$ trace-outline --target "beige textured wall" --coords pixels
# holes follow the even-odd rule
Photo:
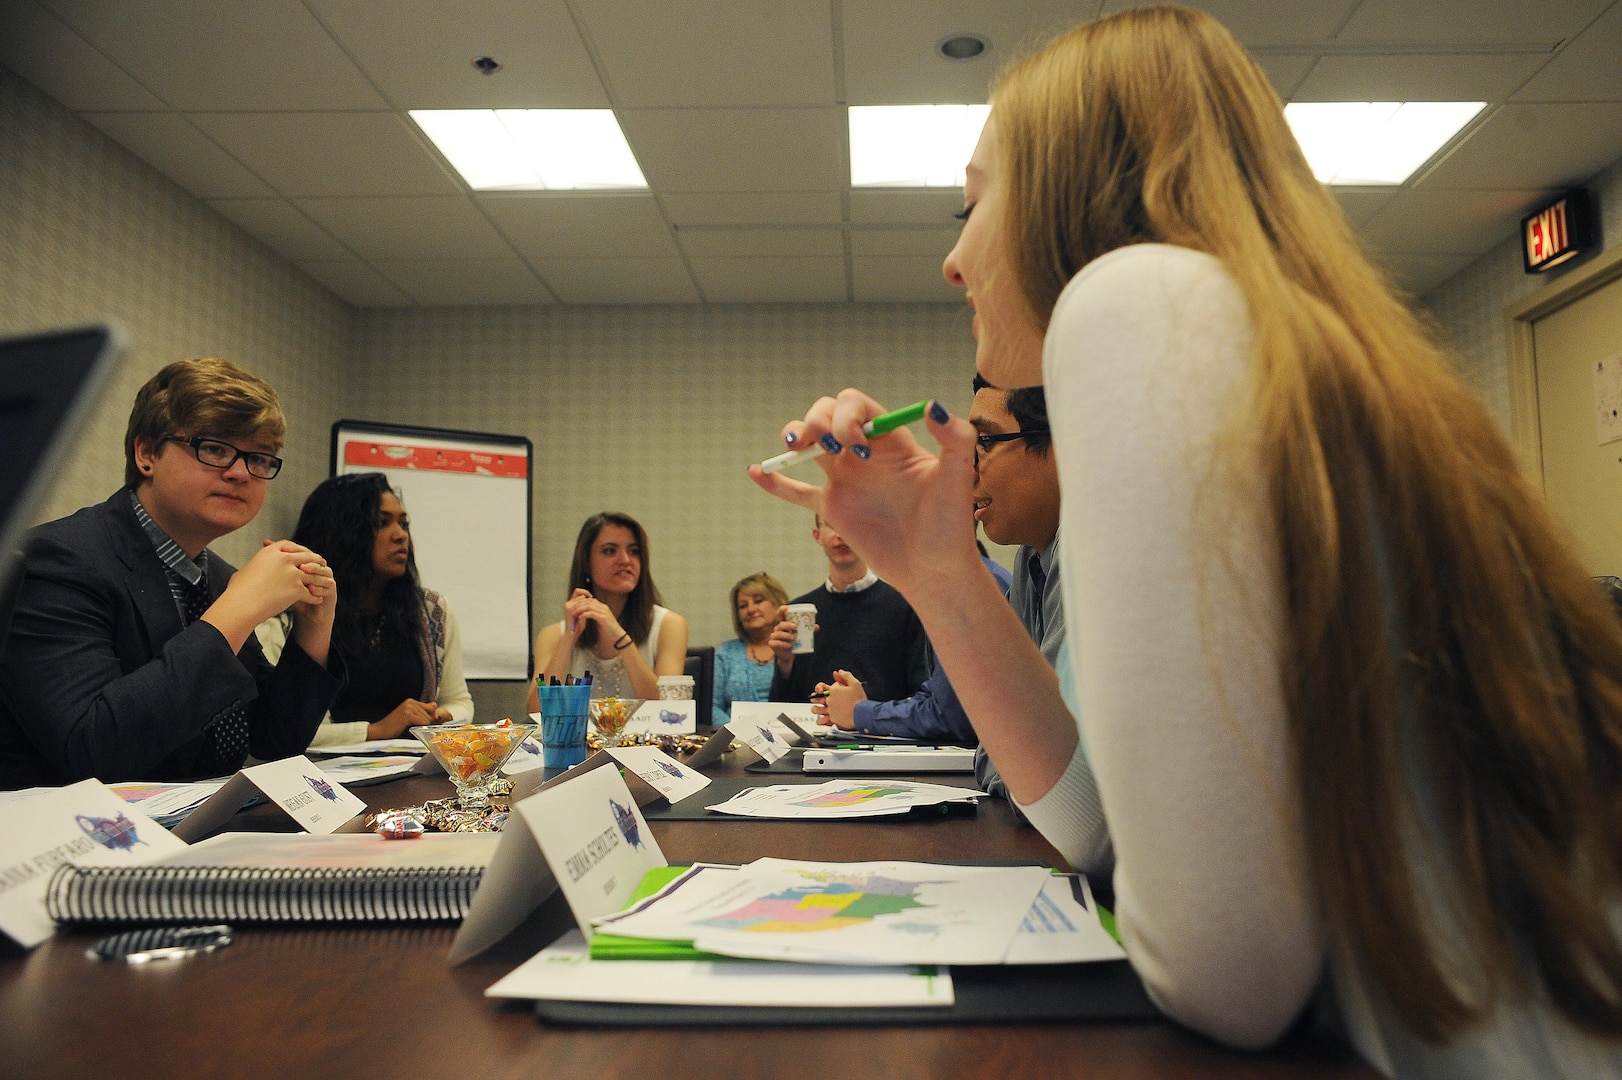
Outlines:
[[[218,355],[231,359],[275,385],[289,418],[288,463],[255,525],[214,545],[224,557],[239,563],[257,549],[259,536],[290,532],[305,493],[327,472],[327,428],[338,414],[345,383],[351,313],[347,305],[222,217],[7,69],[0,67],[0,307],[0,334],[115,318],[125,324],[136,347],[113,379],[40,520],[48,520],[104,498],[123,482],[123,433],[133,393],[161,365],[183,357]]]
[[[136,348],[113,382],[42,515],[42,521],[103,498],[122,481],[122,431],[134,390],[165,362],[186,356],[223,354],[276,385],[290,419],[287,465],[256,525],[215,545],[234,562],[251,555],[259,536],[288,533],[306,492],[326,474],[329,425],[342,416],[529,435],[537,449],[535,582],[538,619],[555,617],[574,532],[585,515],[608,506],[638,515],[651,530],[656,575],[669,603],[691,619],[695,643],[711,643],[730,634],[725,591],[738,576],[768,568],[797,593],[818,583],[824,568],[805,515],[758,492],[743,474],[744,465],[776,451],[777,429],[818,395],[855,383],[896,404],[938,394],[955,411],[968,408],[972,358],[966,313],[956,305],[501,308],[353,311],[315,282],[17,76],[0,67],[0,334],[116,317],[128,328]]]
[[[1524,272],[1519,236],[1511,235],[1425,298],[1423,305],[1438,322],[1447,340],[1457,351],[1464,378],[1488,406],[1506,432],[1510,429],[1507,338],[1504,316],[1507,307],[1582,265],[1580,260],[1543,274],[1531,275]],[[1622,241],[1622,161],[1617,162],[1584,184],[1600,205],[1602,245],[1608,248]]]
[[[953,304],[485,308],[357,311],[350,402],[354,418],[526,435],[534,442],[537,466],[534,509],[536,626],[559,617],[567,568],[579,524],[599,509],[623,509],[649,529],[653,572],[669,606],[688,617],[696,645],[731,637],[726,590],[744,574],[768,569],[795,594],[813,588],[825,576],[826,562],[810,537],[811,516],[765,495],[744,476],[746,465],[779,451],[778,429],[819,395],[857,384],[890,405],[936,396],[956,412],[968,410],[974,353],[964,311]],[[476,558],[477,536],[468,536],[469,555]],[[815,466],[804,466],[798,475],[815,478]]]

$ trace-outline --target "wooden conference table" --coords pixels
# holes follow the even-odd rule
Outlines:
[[[456,1078],[575,1077],[677,1080],[687,1077],[1027,1077],[1376,1078],[1340,1045],[1299,1037],[1263,1056],[1229,1052],[1166,1021],[1125,1024],[1012,1024],[794,1028],[567,1028],[540,1023],[524,1004],[487,1000],[482,991],[573,923],[556,895],[521,928],[485,955],[454,969],[445,964],[454,926],[245,928],[233,945],[213,955],[139,967],[93,961],[83,951],[99,934],[62,934],[33,951],[0,953],[0,1076],[37,1078],[230,1077]],[[910,822],[650,822],[668,859],[746,862],[765,855],[820,860],[1028,858],[1059,865],[1057,853],[997,800],[984,800],[977,814]],[[412,778],[355,790],[373,809],[411,805],[450,793],[442,778]],[[292,822],[258,807],[237,817],[239,827],[278,827]]]

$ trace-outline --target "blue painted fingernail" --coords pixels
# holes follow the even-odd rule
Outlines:
[[[837,454],[843,449],[842,445],[830,434],[826,434],[820,438],[820,444],[827,453],[832,454]]]
[[[871,455],[871,451],[869,447],[863,444],[856,444],[851,447],[853,453],[859,458],[863,460],[869,459]]]
[[[793,432],[789,432],[784,435],[784,440],[786,444],[792,446],[797,440],[797,435]]]
[[[949,422],[951,418],[949,412],[937,401],[930,403],[929,411],[931,418],[935,423],[944,425]]]

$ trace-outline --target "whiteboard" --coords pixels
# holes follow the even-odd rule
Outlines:
[[[409,516],[417,566],[423,584],[445,595],[460,626],[464,671],[468,679],[528,679],[530,653],[532,444],[528,438],[340,419],[332,428],[331,474],[382,472],[399,496]]]

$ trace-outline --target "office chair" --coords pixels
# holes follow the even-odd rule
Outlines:
[[[689,647],[686,654],[684,673],[694,677],[697,723],[707,730],[711,724],[715,649],[711,646]]]

